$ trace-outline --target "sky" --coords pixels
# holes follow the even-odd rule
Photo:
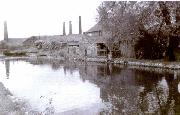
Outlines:
[[[4,21],[7,21],[7,25],[9,38],[18,38],[29,37],[35,35],[62,35],[63,31],[62,29],[63,27],[63,22],[67,23],[66,24],[66,34],[68,34],[69,21],[72,21],[72,26],[73,30],[72,30],[74,34],[77,34],[79,29],[78,28],[78,21],[80,15],[82,19],[82,31],[84,32],[91,28],[96,22],[97,14],[97,8],[101,2],[102,1],[94,0],[41,0],[0,0],[0,39],[1,41],[4,37],[4,25]]]

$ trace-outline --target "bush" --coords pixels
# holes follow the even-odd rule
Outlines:
[[[15,52],[5,51],[2,53],[6,56],[14,56],[12,57],[21,56],[26,56],[26,53],[24,52]]]

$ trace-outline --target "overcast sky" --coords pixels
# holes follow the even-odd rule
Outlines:
[[[67,22],[66,23],[66,33],[68,33],[68,29],[69,25],[68,24],[70,20],[72,21],[73,31],[73,33],[78,33],[78,16],[82,16],[82,28],[83,32],[86,31],[96,23],[97,12],[96,9],[101,2],[97,0],[65,0],[0,0],[0,40],[4,39],[3,38],[3,23],[6,19],[7,22],[9,37],[29,37],[33,35],[57,35],[62,34],[62,29],[63,21]]]

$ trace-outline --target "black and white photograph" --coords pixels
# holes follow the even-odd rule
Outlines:
[[[0,115],[180,115],[180,1],[114,1],[92,0],[0,0]]]

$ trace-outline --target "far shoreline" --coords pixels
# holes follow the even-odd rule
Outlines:
[[[117,58],[110,60],[109,60],[106,58],[78,58],[80,59],[76,58],[71,59],[67,58],[65,59],[64,57],[60,57],[44,56],[23,56],[19,57],[5,56],[0,56],[0,61],[5,60],[17,60],[34,59],[48,59],[57,60],[78,62],[90,62],[103,63],[114,64],[118,64],[126,66],[131,66],[142,67],[140,68],[144,67],[155,68],[167,69],[176,70],[180,70],[180,62],[171,62],[159,60],[142,60],[130,58]]]

